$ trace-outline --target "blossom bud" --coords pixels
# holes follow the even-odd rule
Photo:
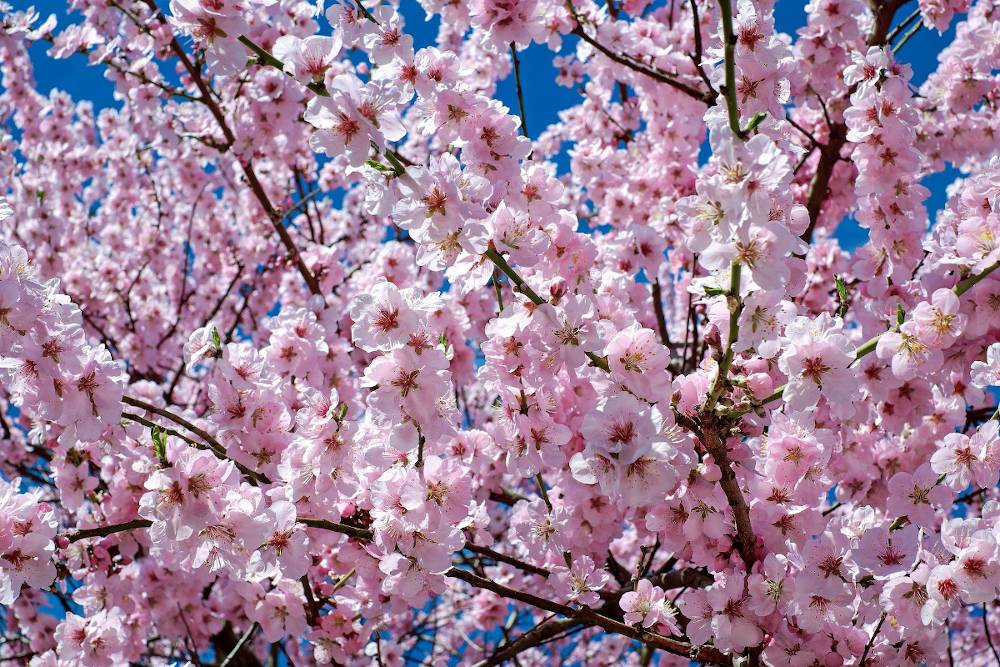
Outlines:
[[[703,335],[703,339],[705,343],[712,347],[721,349],[721,336],[718,327],[712,323],[706,329]]]
[[[755,399],[761,399],[770,394],[773,389],[773,382],[770,376],[766,373],[759,372],[751,374],[747,378],[747,385]]]

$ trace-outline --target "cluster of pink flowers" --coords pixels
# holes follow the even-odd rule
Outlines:
[[[844,71],[844,81],[852,86],[851,105],[844,113],[848,142],[855,145],[852,155],[858,174],[855,188],[858,198],[857,222],[869,229],[870,246],[865,253],[868,266],[863,268],[873,276],[885,274],[897,281],[904,280],[912,274],[922,256],[919,241],[928,224],[926,211],[922,202],[929,192],[916,181],[923,170],[923,157],[915,147],[916,129],[918,118],[909,87],[910,67],[897,63],[890,53],[879,47],[871,47],[866,54],[855,53],[853,64]]]
[[[19,492],[17,479],[12,482],[0,481],[0,505],[3,509],[0,522],[0,604],[9,605],[19,597],[22,585],[38,588],[43,588],[51,584],[57,574],[52,559],[54,549],[53,541],[58,525],[53,508],[40,500],[40,490],[24,493]]]
[[[541,664],[894,665],[990,664],[1000,634],[1000,142],[995,106],[1000,94],[1000,8],[991,0],[812,0],[796,36],[776,33],[774,1],[421,0],[420,12],[440,19],[435,41],[407,33],[411,6],[365,0],[203,0],[78,2],[68,25],[0,4],[0,504],[0,661],[33,667],[136,664],[455,665]],[[109,109],[36,86],[31,56],[42,43],[57,60],[83,53],[116,91]],[[526,50],[553,51],[558,83],[581,95],[539,133],[536,90],[521,84]],[[919,89],[906,59],[914,33],[955,25],[955,37]],[[925,179],[951,165],[963,170],[932,224]],[[868,243],[848,252],[834,235],[847,215],[867,230]],[[500,81],[515,79],[516,105],[497,100]]]
[[[52,429],[44,428],[38,436],[48,439],[59,439],[63,453],[79,441],[92,441],[99,437],[104,429],[118,422],[125,379],[120,363],[114,362],[104,345],[89,343],[84,331],[80,309],[64,294],[60,293],[57,279],[44,281],[30,267],[28,255],[23,247],[0,242],[0,351],[0,375],[10,397],[22,408],[36,414],[43,423],[53,425]],[[0,223],[8,220],[10,209],[4,201],[0,210]]]

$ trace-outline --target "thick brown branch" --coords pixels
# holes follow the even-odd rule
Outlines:
[[[725,494],[733,514],[736,531],[736,545],[749,572],[756,560],[756,538],[749,518],[749,509],[729,458],[724,437],[720,433],[720,425],[716,423],[709,423],[702,428],[702,441],[720,470],[721,476],[719,483]]]

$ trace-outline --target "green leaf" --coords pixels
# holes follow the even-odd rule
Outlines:
[[[897,327],[902,326],[905,320],[906,313],[901,304],[897,304],[896,321]]]
[[[839,276],[835,276],[835,282],[838,300],[837,316],[843,318],[846,314],[850,306],[848,295],[847,286],[844,280]]]
[[[387,173],[392,173],[395,171],[393,169],[375,160],[369,159],[364,163],[370,167],[380,172]]]
[[[744,131],[746,133],[750,133],[754,131],[765,119],[768,113],[765,112],[759,112],[753,116],[746,127]]]
[[[387,159],[393,167],[392,171],[398,175],[401,175],[405,173],[405,168],[396,155],[394,151],[388,150],[384,153]]]
[[[164,466],[166,465],[166,435],[162,428],[154,425],[151,429],[151,433],[154,451],[159,462]]]
[[[222,343],[221,336],[217,328],[213,326],[211,333],[213,343],[216,348],[221,351],[222,347]]]

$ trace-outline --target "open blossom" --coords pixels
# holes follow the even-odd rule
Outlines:
[[[983,387],[1000,385],[1000,343],[994,343],[988,348],[985,362],[981,361],[972,362],[972,382],[977,386]]]
[[[352,335],[357,345],[368,351],[380,350],[386,352],[404,345],[418,333],[419,316],[413,300],[414,294],[400,291],[393,283],[383,282],[373,287],[369,292],[358,296],[352,304],[351,317],[354,322],[352,329]]]
[[[373,65],[382,66],[397,58],[407,61],[411,60],[413,55],[413,38],[404,32],[402,18],[399,12],[388,6],[379,6],[374,10],[373,17],[376,23],[376,27],[364,36],[364,43],[370,54]]]
[[[732,577],[727,577],[721,585],[714,586],[707,592],[707,599],[713,613],[711,625],[716,637],[720,640],[718,644],[722,648],[739,652],[747,647],[756,645],[762,637],[762,633],[752,615],[743,610],[747,600],[744,575],[739,574]]]
[[[600,410],[588,414],[584,419],[582,430],[587,445],[583,452],[574,455],[570,465],[577,480],[586,484],[598,483],[604,492],[612,497],[621,497],[625,503],[636,505],[656,502],[676,484],[680,468],[669,464],[676,454],[680,465],[686,452],[676,448],[664,436],[665,417],[655,408],[650,408],[628,394],[619,394],[609,398]]]
[[[482,203],[489,198],[492,190],[490,183],[487,179],[463,172],[459,161],[452,155],[447,153],[433,159],[429,168],[415,167],[407,169],[406,176],[400,179],[400,197],[393,210],[393,220],[402,228],[410,231],[414,238],[423,243],[432,243],[440,245],[446,242],[454,243],[465,250],[483,252],[486,247],[476,248],[472,243],[475,236],[469,232],[475,228],[476,221],[487,216]],[[468,225],[473,226],[463,233],[463,228]]]
[[[571,368],[575,368],[586,362],[585,353],[597,351],[601,346],[594,321],[594,310],[592,302],[584,296],[574,294],[557,308],[549,304],[543,304],[535,310],[533,316],[543,321],[541,326],[549,332],[549,346],[555,355],[561,359]]]
[[[286,72],[304,83],[323,82],[328,70],[340,54],[342,41],[340,33],[336,33],[329,37],[315,35],[302,39],[294,35],[285,35],[276,40],[273,49],[274,56],[283,62]]]
[[[622,597],[619,603],[621,608],[625,613],[624,618],[625,622],[631,625],[638,625],[649,628],[660,622],[663,612],[663,606],[664,594],[662,589],[652,585],[647,579],[643,579],[638,582],[635,591],[626,592]]]
[[[110,667],[121,662],[126,643],[123,613],[117,609],[103,611],[85,618],[72,613],[68,614],[56,630],[56,636],[60,656],[65,660],[97,667]]]
[[[246,22],[244,15],[250,4],[260,0],[171,0],[169,7],[171,19],[177,26],[207,48],[215,68],[230,72],[237,71],[246,51],[232,37],[245,31]]]
[[[311,562],[308,552],[308,541],[301,527],[296,524],[296,514],[294,505],[286,501],[275,501],[268,510],[270,534],[251,558],[260,559],[251,563],[251,568],[258,568],[270,577],[276,572],[289,579],[297,579],[305,574]]]
[[[972,536],[967,545],[958,551],[952,574],[952,578],[963,601],[970,604],[985,602],[994,598],[1000,585],[1000,563],[997,551],[998,547],[996,539],[991,535],[978,532]]]
[[[917,305],[911,316],[917,330],[917,335],[926,345],[940,348],[948,345],[962,333],[967,317],[959,312],[960,306],[958,296],[951,289],[940,289],[935,291],[930,302],[924,301]]]
[[[575,560],[569,568],[561,567],[556,569],[554,583],[559,593],[565,600],[578,603],[585,606],[594,607],[598,606],[601,599],[598,592],[606,586],[612,577],[603,569],[595,569],[595,564],[590,556],[585,555]]]
[[[305,609],[299,602],[300,596],[299,583],[289,579],[282,579],[276,589],[257,595],[257,603],[249,614],[261,627],[263,637],[268,641],[275,641],[289,634],[298,635],[305,632],[308,626]]]
[[[761,573],[752,574],[747,580],[748,593],[750,597],[749,604],[754,613],[761,617],[769,614],[787,603],[795,586],[795,578],[790,575],[788,561],[786,557],[774,554],[768,554],[764,561]]]
[[[897,530],[884,526],[870,528],[861,538],[855,556],[856,562],[876,576],[885,576],[910,569],[917,557],[918,539],[918,529],[916,525],[909,525]]]
[[[951,495],[946,487],[938,482],[938,473],[933,469],[933,459],[931,464],[923,464],[912,473],[901,471],[893,475],[888,482],[889,496],[887,500],[887,508],[892,516],[905,517],[913,524],[930,528],[933,524],[936,508],[946,506],[950,501]]]
[[[652,330],[634,325],[618,333],[607,344],[605,352],[614,377],[639,397],[649,401],[655,402],[667,399],[670,379],[667,369],[669,362],[669,355]]]
[[[89,474],[89,462],[84,461],[78,464],[68,462],[56,470],[56,481],[62,494],[64,505],[71,509],[75,509],[82,505],[86,495],[91,492],[97,487],[99,482],[98,478]]]
[[[330,93],[329,97],[317,97],[312,100],[304,115],[304,119],[316,129],[310,142],[315,150],[334,156],[345,153],[351,166],[359,167],[369,157],[370,141],[380,146],[386,141],[396,141],[404,136],[405,130],[400,121],[397,109],[398,103],[391,94],[386,82],[363,82],[352,74],[338,74],[331,77],[335,70],[331,69],[327,72],[326,87]]]
[[[502,46],[513,42],[522,47],[526,46],[541,33],[541,7],[538,0],[475,0],[470,9],[474,25],[486,31],[492,41]]]
[[[367,401],[379,421],[392,425],[400,434],[397,447],[408,450],[416,447],[418,436],[409,429],[416,429],[424,437],[435,439],[451,433],[451,416],[452,385],[447,367],[447,361],[440,349],[425,350],[419,354],[410,348],[400,348],[378,358],[370,364],[365,374],[365,383],[374,388]]]
[[[944,482],[957,492],[971,484],[984,488],[995,486],[1000,476],[1000,438],[998,438],[998,423],[994,420],[990,420],[971,437],[961,433],[950,433],[943,438],[941,446],[931,457],[931,466],[935,473],[944,476]]]
[[[799,316],[785,327],[786,348],[779,358],[779,367],[788,377],[788,383],[784,393],[785,400],[792,409],[806,409],[815,405],[822,395],[837,413],[849,413],[852,407],[851,401],[858,396],[856,382],[849,367],[854,360],[853,347],[842,330],[842,321],[824,313],[814,320]]]
[[[39,501],[38,493],[18,493],[17,479],[13,483],[0,480],[0,506],[3,510],[0,514],[0,604],[10,605],[18,598],[23,584],[35,588],[43,588],[51,584],[57,574],[51,559],[54,549],[53,543],[57,525],[52,508]]]

